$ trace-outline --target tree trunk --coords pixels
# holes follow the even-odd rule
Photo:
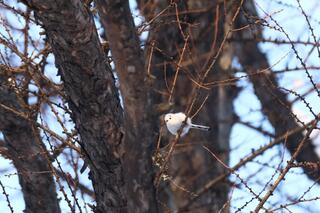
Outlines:
[[[158,210],[154,185],[153,180],[152,154],[156,143],[157,124],[158,119],[152,108],[154,100],[151,96],[150,78],[147,76],[142,52],[140,48],[140,43],[129,7],[129,2],[125,0],[114,1],[98,0],[96,2],[102,24],[105,29],[106,35],[111,49],[112,57],[115,63],[116,71],[119,76],[121,93],[124,100],[125,124],[125,154],[124,159],[125,177],[127,192],[129,209],[135,209],[135,212],[157,212]]]
[[[44,28],[55,57],[55,62],[60,72],[68,99],[68,104],[72,111],[72,116],[81,138],[82,147],[87,155],[85,159],[91,170],[90,177],[93,183],[97,205],[94,212],[127,212],[127,205],[123,175],[123,169],[121,160],[123,153],[123,117],[118,94],[111,68],[106,63],[106,58],[100,44],[96,29],[91,14],[86,6],[79,0],[64,1],[62,0],[55,1],[31,0],[26,2],[29,7],[35,11],[35,15]]]
[[[41,138],[38,133],[32,130],[32,122],[22,118],[0,106],[0,129],[4,136],[4,145],[7,149],[7,156],[13,163],[18,172],[19,182],[21,186],[25,203],[25,212],[28,213],[44,212],[53,213],[59,213],[60,211],[59,202],[57,198],[56,188],[52,174],[51,163],[49,160],[47,151],[42,143]],[[18,98],[12,86],[8,76],[2,74],[6,72],[0,67],[0,103],[9,108],[16,111],[17,113],[26,114],[30,113],[22,104],[23,101]]]

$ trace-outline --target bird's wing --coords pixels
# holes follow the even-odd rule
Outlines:
[[[183,112],[178,112],[180,113],[175,113],[175,115],[176,119],[180,121],[181,122],[183,122],[185,120],[186,116]]]

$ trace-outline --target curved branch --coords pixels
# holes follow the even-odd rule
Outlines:
[[[298,125],[294,116],[292,116],[291,105],[288,101],[285,93],[280,90],[274,73],[270,69],[266,72],[262,72],[258,75],[249,75],[259,70],[269,69],[270,66],[265,55],[258,47],[258,41],[253,40],[249,42],[244,43],[240,42],[235,44],[237,56],[244,69],[248,74],[253,85],[255,94],[261,102],[264,114],[267,116],[275,131],[276,136],[284,134],[290,130],[297,128],[300,125]],[[315,150],[315,148],[310,139],[308,139],[301,152],[297,155],[296,160],[300,162],[318,162],[320,159]],[[304,137],[303,133],[299,132],[288,137],[286,141],[284,141],[287,148],[291,154],[294,154],[300,142]],[[251,1],[247,1],[245,7],[246,11],[252,15],[257,17],[257,13],[253,3]],[[317,181],[319,175],[312,170],[305,167],[304,171],[309,178]],[[243,38],[252,38],[252,29],[250,30],[243,30],[239,32],[239,36]],[[238,27],[249,24],[248,20],[244,17],[238,21]],[[256,33],[261,34],[261,29],[256,28]]]

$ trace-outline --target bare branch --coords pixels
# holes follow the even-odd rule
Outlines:
[[[262,105],[263,111],[264,112],[275,129],[275,133],[277,136],[285,133],[291,129],[294,129],[298,127],[295,117],[292,116],[291,107],[286,97],[286,95],[279,87],[275,77],[271,70],[267,72],[260,73],[260,75],[249,75],[257,70],[263,70],[266,68],[270,67],[266,57],[258,47],[258,42],[253,41],[244,45],[239,42],[236,46],[236,53],[240,62],[245,69],[250,78],[250,79],[254,86],[255,93],[259,99]],[[307,139],[307,141],[301,152],[298,153],[296,160],[303,162],[305,161],[310,162],[315,162],[319,161],[319,156],[315,153],[315,148],[310,139]],[[289,137],[285,144],[290,152],[293,154],[304,136],[302,133],[298,133]],[[317,179],[318,175],[304,167],[306,175],[313,180]],[[254,7],[247,5],[249,4],[253,5],[252,1],[247,1],[246,7],[250,14],[257,15]],[[239,32],[241,37],[252,37],[251,31],[248,30]],[[244,21],[248,19],[243,18],[238,20]],[[239,25],[247,24],[240,22]]]
[[[27,212],[32,212],[39,211],[56,213],[60,211],[59,203],[57,197],[54,181],[51,173],[46,173],[42,175],[35,174],[38,172],[48,171],[50,162],[49,163],[43,154],[43,147],[36,143],[36,139],[32,133],[33,132],[28,121],[12,113],[0,108],[0,129],[3,133],[5,142],[1,144],[6,148],[7,155],[13,162],[18,172],[20,185],[21,185],[25,201]],[[24,114],[27,111],[20,104],[18,98],[10,84],[7,77],[3,75],[4,71],[0,69],[0,102],[5,104]],[[33,172],[26,176],[24,171]]]

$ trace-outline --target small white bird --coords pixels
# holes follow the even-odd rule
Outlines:
[[[179,130],[183,124],[184,120],[186,123],[181,133],[181,136],[183,136],[187,134],[189,132],[190,128],[193,128],[208,131],[210,130],[210,127],[200,125],[192,124],[191,119],[188,117],[186,121],[186,116],[183,112],[178,112],[180,113],[169,113],[164,116],[164,118],[168,131],[174,135],[177,135]]]

